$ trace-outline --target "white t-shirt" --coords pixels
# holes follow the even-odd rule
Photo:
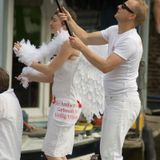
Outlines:
[[[143,50],[142,47],[142,41],[135,28],[125,32],[121,34],[118,34],[118,26],[116,25],[101,31],[102,35],[108,42],[108,56],[114,53],[118,55],[123,58],[125,62],[110,72],[106,74],[105,73],[104,82],[105,90],[106,94],[113,95],[117,95],[127,93],[136,94],[137,92],[137,84],[136,80],[138,76],[138,71],[139,65],[142,55]]]
[[[21,148],[21,144],[23,128],[23,122],[22,111],[18,100],[15,94],[14,93],[13,89],[10,89],[0,94],[0,160],[19,160],[20,158]]]

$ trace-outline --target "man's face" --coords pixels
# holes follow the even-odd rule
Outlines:
[[[134,12],[134,7],[136,3],[136,1],[134,0],[129,0],[125,2],[119,5],[118,5],[117,9],[117,13],[115,15],[115,19],[116,17],[117,21],[122,21],[125,20],[126,22],[130,15],[136,14]]]

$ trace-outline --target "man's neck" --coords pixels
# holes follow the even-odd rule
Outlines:
[[[134,28],[135,28],[135,25],[133,24],[129,24],[131,23],[127,24],[126,23],[124,24],[125,23],[122,23],[118,24],[118,33],[121,34]]]

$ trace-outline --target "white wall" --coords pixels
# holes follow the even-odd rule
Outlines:
[[[0,66],[4,66],[3,61],[3,40],[4,36],[3,32],[4,28],[4,1],[6,0],[0,0]]]
[[[12,0],[0,0],[0,67],[1,67],[5,68],[8,72],[11,77],[12,75],[11,73],[12,69],[12,56],[13,34],[13,13],[14,1]],[[10,83],[11,85],[11,82]]]

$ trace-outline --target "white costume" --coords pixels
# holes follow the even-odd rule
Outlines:
[[[54,74],[54,81],[52,89],[53,99],[49,115],[48,122],[47,131],[44,142],[43,149],[46,155],[53,157],[62,157],[72,153],[73,146],[74,142],[74,125],[77,121],[82,110],[82,112],[88,121],[91,121],[95,114],[98,118],[103,112],[104,108],[104,95],[103,78],[103,74],[90,64],[86,60],[81,53],[78,58],[74,60],[68,60],[64,63],[62,67],[57,70]],[[30,58],[34,52],[31,53],[30,48],[32,48],[31,44],[27,44],[23,42],[20,51],[16,51],[17,56],[19,56],[19,60],[24,63],[29,65],[32,63],[32,59],[28,58],[25,54],[30,53]],[[45,57],[50,51],[58,54],[59,49],[63,43],[69,36],[67,31],[61,31],[57,36],[52,42],[56,41],[56,46],[52,43],[55,47],[52,48],[48,47],[49,51],[45,53]],[[23,73],[29,72],[36,75],[36,71],[29,67],[23,69]],[[63,37],[64,32],[65,34],[64,39],[57,38],[59,37]],[[37,55],[41,55],[38,52],[37,51]],[[39,61],[40,59],[36,60],[36,58],[33,60]]]
[[[23,128],[23,122],[22,111],[18,100],[12,89],[10,89],[0,94],[0,159],[3,160],[20,160],[21,148],[21,144]]]
[[[125,62],[115,69],[105,75],[104,79],[105,93],[106,103],[102,126],[102,135],[100,148],[102,160],[114,159],[115,160],[123,160],[122,153],[122,149],[125,137],[128,131],[136,119],[139,113],[141,106],[138,92],[137,91],[137,85],[136,80],[138,76],[138,71],[139,65],[142,55],[143,50],[142,49],[142,44],[140,36],[137,33],[136,29],[132,29],[128,31],[118,35],[118,26],[113,26],[101,32],[104,38],[109,42],[108,47],[108,54],[114,53],[118,55],[123,58]]]

